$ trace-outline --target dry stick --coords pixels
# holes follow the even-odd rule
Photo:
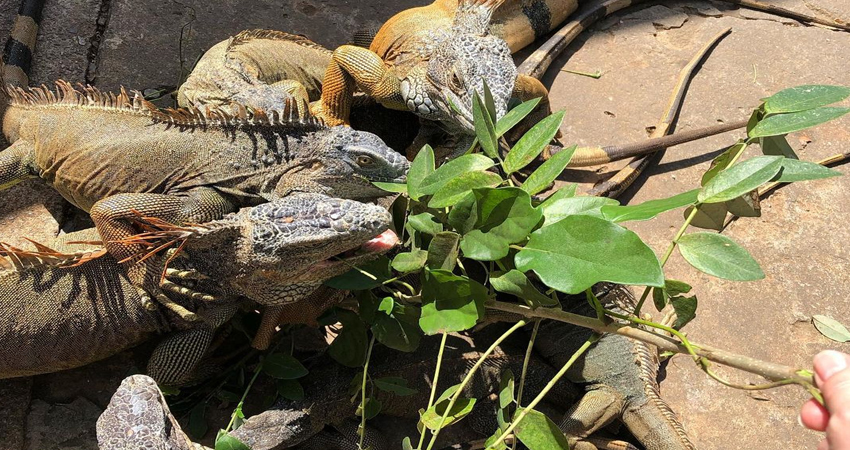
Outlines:
[[[517,314],[527,318],[543,318],[555,320],[591,329],[598,332],[614,333],[638,340],[655,346],[661,351],[666,351],[691,355],[686,347],[675,339],[617,322],[605,324],[594,318],[575,314],[551,308],[540,308],[534,309],[521,305],[496,301],[487,301],[486,306],[492,309]],[[770,380],[780,380],[789,379],[804,385],[813,385],[813,378],[804,371],[783,365],[759,360],[710,346],[691,342],[693,348],[696,355],[718,363],[758,375]]]
[[[709,52],[716,46],[719,41],[731,32],[731,28],[727,28],[707,42],[680,72],[675,86],[664,114],[649,137],[654,139],[668,134],[671,127],[680,110],[687,88],[697,66],[701,64]],[[615,198],[629,187],[641,174],[649,164],[652,157],[663,151],[663,149],[656,152],[633,158],[628,165],[612,177],[595,186],[586,193],[590,196],[602,196]]]

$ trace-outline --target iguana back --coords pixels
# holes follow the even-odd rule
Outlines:
[[[3,344],[0,348],[0,378],[28,376],[78,367],[104,358],[136,345],[154,335],[167,332],[171,328],[162,312],[145,310],[137,291],[131,284],[115,259],[107,255],[74,267],[59,267],[37,266],[18,269],[8,268],[0,271],[0,340]]]

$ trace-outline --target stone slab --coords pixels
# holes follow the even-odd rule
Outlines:
[[[665,3],[671,17],[683,13],[690,15],[680,28],[666,30],[654,25],[662,11],[657,5],[654,12],[627,11],[581,37],[554,66],[549,75],[554,108],[568,109],[562,132],[564,144],[613,144],[640,141],[662,114],[679,70],[706,41],[727,26],[734,30],[716,48],[691,82],[677,125],[679,131],[745,118],[763,97],[787,87],[812,83],[850,85],[850,76],[841,57],[850,47],[850,35],[822,28],[790,25],[769,16],[732,11],[716,18],[709,3],[700,2]],[[674,256],[666,268],[667,276],[691,283],[700,302],[697,319],[686,328],[691,339],[761,359],[808,368],[813,355],[825,347],[850,351],[850,345],[833,343],[819,334],[810,323],[813,314],[827,314],[847,322],[850,309],[850,283],[845,273],[850,252],[840,244],[850,237],[844,224],[850,217],[847,191],[850,179],[844,177],[785,186],[762,202],[762,218],[737,220],[724,233],[746,247],[761,264],[768,277],[758,282],[736,283],[715,279],[689,268],[680,256]],[[797,425],[798,409],[807,396],[800,388],[789,388],[753,393],[726,388],[709,379],[685,357],[676,357],[670,362],[661,392],[680,415],[699,449],[756,448],[815,448],[821,436]],[[742,136],[734,132],[669,149],[659,164],[621,199],[633,203],[664,197],[698,187],[700,177],[716,153]],[[790,142],[804,160],[816,160],[845,151],[850,138],[850,118],[791,135]],[[676,210],[651,221],[626,224],[661,254],[683,221],[682,212]],[[624,163],[568,172],[564,178],[582,183],[583,189],[613,174]],[[758,377],[720,369],[738,383],[759,382]],[[560,68],[587,72],[604,71],[599,80],[556,71]],[[822,0],[823,9],[841,11],[841,1]],[[781,5],[798,8],[792,0]],[[846,165],[836,169],[849,174]]]

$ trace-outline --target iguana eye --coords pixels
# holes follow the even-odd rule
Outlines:
[[[452,72],[452,75],[450,79],[450,88],[454,91],[462,91],[463,89],[463,83],[460,77],[457,72]]]
[[[373,164],[373,158],[372,158],[368,156],[362,155],[357,157],[357,164],[362,167],[369,166]]]

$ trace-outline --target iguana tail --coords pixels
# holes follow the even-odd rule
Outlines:
[[[39,25],[41,21],[45,0],[23,0],[14,23],[10,36],[5,45],[3,56],[2,81],[6,84],[24,87],[28,86],[30,73]]]

